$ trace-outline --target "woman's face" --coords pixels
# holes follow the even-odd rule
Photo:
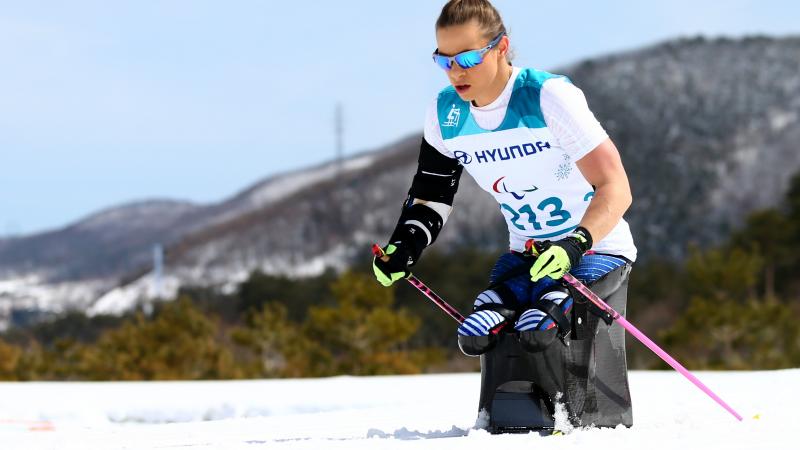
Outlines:
[[[475,101],[480,107],[494,100],[486,97],[499,94],[496,90],[497,86],[505,86],[507,79],[502,78],[500,69],[507,66],[505,55],[508,48],[508,39],[505,35],[498,45],[484,54],[482,63],[468,69],[461,68],[458,64],[453,63],[451,69],[446,72],[450,82],[455,88],[460,97],[466,101]],[[443,55],[452,56],[465,51],[480,49],[488,45],[494,36],[487,38],[476,21],[471,21],[465,24],[436,29],[438,52]]]

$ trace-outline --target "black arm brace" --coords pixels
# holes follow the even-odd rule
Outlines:
[[[409,255],[409,265],[413,265],[419,258],[423,249],[434,242],[443,226],[443,219],[436,211],[422,204],[414,204],[415,199],[424,200],[452,205],[463,168],[457,160],[443,155],[433,147],[423,137],[421,145],[417,171],[413,179],[407,199],[404,203],[398,223],[390,239],[390,244],[404,243]]]
[[[418,168],[409,191],[409,197],[419,199],[447,204],[452,206],[463,167],[456,159],[450,158],[440,153],[423,138],[418,163]]]

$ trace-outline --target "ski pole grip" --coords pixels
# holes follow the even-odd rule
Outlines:
[[[372,251],[373,255],[379,259],[384,262],[388,262],[389,258],[385,253],[381,247],[376,243],[372,245]]]
[[[545,242],[536,241],[533,239],[528,239],[525,243],[525,251],[524,253],[528,255],[537,257],[547,249],[547,243]]]
[[[528,253],[533,253],[534,245],[534,239],[528,239],[525,243],[525,252]]]

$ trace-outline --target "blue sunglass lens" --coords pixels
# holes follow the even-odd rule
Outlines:
[[[446,70],[450,70],[451,68],[451,63],[449,58],[441,55],[435,54],[433,56],[434,61],[443,69]]]
[[[467,69],[476,66],[482,62],[482,56],[479,51],[470,51],[462,53],[455,56],[455,60],[460,67]]]
[[[483,59],[481,51],[475,50],[459,53],[453,57],[451,57],[435,54],[433,56],[434,61],[444,70],[450,70],[452,66],[453,59],[461,68],[468,69],[481,64]]]

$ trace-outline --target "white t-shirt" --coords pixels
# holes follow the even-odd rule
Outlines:
[[[542,72],[514,67],[510,79],[497,99],[485,106],[479,107],[461,101],[451,88],[443,90],[427,111],[424,132],[426,141],[444,155],[458,160],[482,188],[494,196],[500,206],[509,228],[511,249],[522,251],[528,238],[556,240],[565,236],[578,225],[593,195],[593,189],[574,163],[609,138],[589,108],[582,91],[566,79]],[[622,219],[610,233],[592,248],[597,252],[621,255],[633,261],[636,257],[636,249],[627,223]]]

